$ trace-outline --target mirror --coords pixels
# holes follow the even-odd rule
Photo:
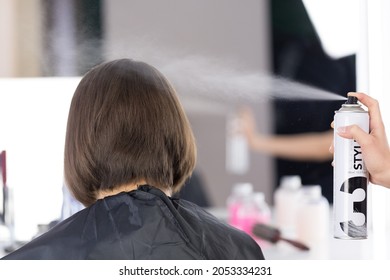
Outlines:
[[[251,107],[255,115],[258,130],[265,135],[282,135],[309,132],[320,132],[328,130],[334,111],[339,107],[346,92],[356,90],[354,54],[338,58],[332,58],[325,52],[302,2],[277,0],[269,1],[247,0],[244,5],[236,0],[201,0],[181,1],[177,0],[155,1],[151,0],[117,1],[90,0],[86,1],[33,1],[25,2],[8,0],[3,19],[13,28],[0,30],[4,34],[5,42],[2,46],[8,52],[0,52],[3,63],[0,67],[0,75],[4,77],[59,77],[79,76],[92,66],[104,60],[125,57],[143,60],[157,67],[169,78],[177,89],[188,114],[197,139],[199,153],[197,171],[202,178],[212,207],[224,207],[228,196],[234,184],[241,182],[252,182],[256,190],[265,193],[267,202],[272,205],[272,195],[282,175],[301,175],[304,184],[321,184],[326,197],[331,201],[331,171],[330,158],[322,162],[316,160],[296,162],[283,160],[268,153],[249,152],[249,166],[243,174],[231,172],[226,169],[226,127],[228,118],[242,105]],[[12,185],[12,172],[20,177],[17,172],[10,170],[9,182],[14,189],[16,224],[29,224],[29,230],[24,230],[25,236],[31,236],[35,229],[31,223],[46,223],[57,218],[61,211],[60,206],[53,206],[53,213],[39,214],[32,219],[28,209],[34,208],[34,202],[43,197],[39,192],[34,199],[22,202],[24,188],[56,190],[51,199],[59,205],[62,194],[62,177],[44,184],[28,181]],[[18,166],[24,158],[41,157],[44,162],[45,153],[26,155],[34,149],[25,137],[23,144],[27,147],[17,161],[9,151],[10,165]],[[45,100],[37,97],[29,99],[29,105],[37,111],[46,106]],[[73,89],[76,83],[72,78],[67,86],[48,85],[47,90],[53,94],[59,93],[59,87]],[[54,173],[61,174],[61,150],[57,159],[60,163]],[[65,118],[67,109],[52,113],[61,113],[60,120]],[[67,94],[62,104],[68,106],[70,98]],[[1,90],[7,89],[7,94],[12,94],[12,88],[3,86]],[[40,86],[27,89],[32,92],[41,90]]]

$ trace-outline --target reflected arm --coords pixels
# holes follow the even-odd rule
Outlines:
[[[302,161],[306,160],[313,161],[323,161],[332,160],[333,155],[328,151],[333,141],[333,130],[322,132],[314,132],[286,135],[274,135],[266,136],[257,132],[255,120],[253,113],[249,108],[243,108],[240,113],[242,131],[245,135],[252,150],[263,153],[268,154],[272,156],[286,159]]]
[[[264,136],[257,133],[248,138],[249,144],[252,150],[278,157],[287,159],[298,160],[322,161],[331,160],[333,156],[329,151],[329,147],[332,143],[333,139],[333,131],[330,131],[314,133],[306,133],[290,135],[284,135]]]

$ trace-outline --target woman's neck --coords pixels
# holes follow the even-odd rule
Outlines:
[[[102,199],[106,197],[111,196],[118,194],[122,192],[129,192],[135,190],[137,190],[139,186],[147,184],[147,182],[143,180],[136,183],[133,183],[120,186],[113,188],[115,189],[107,190],[98,190],[96,198],[98,199]],[[171,196],[172,194],[170,189],[161,189],[167,196]]]

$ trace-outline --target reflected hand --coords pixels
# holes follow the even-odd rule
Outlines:
[[[262,149],[263,136],[258,133],[257,131],[257,127],[255,117],[253,112],[250,107],[245,106],[247,107],[241,107],[239,111],[240,125],[240,132],[244,134],[247,139],[249,146],[253,149],[261,151]]]

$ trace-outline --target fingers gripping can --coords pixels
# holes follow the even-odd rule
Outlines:
[[[369,131],[369,119],[368,112],[359,105],[356,97],[349,96],[346,102],[339,110],[335,112],[334,123],[334,198],[333,206],[334,208],[334,237],[342,239],[363,239],[367,238],[367,196],[368,174],[363,159],[360,145],[353,139],[348,139],[340,137],[337,133],[337,128],[352,125],[357,125],[362,129],[367,132]]]

